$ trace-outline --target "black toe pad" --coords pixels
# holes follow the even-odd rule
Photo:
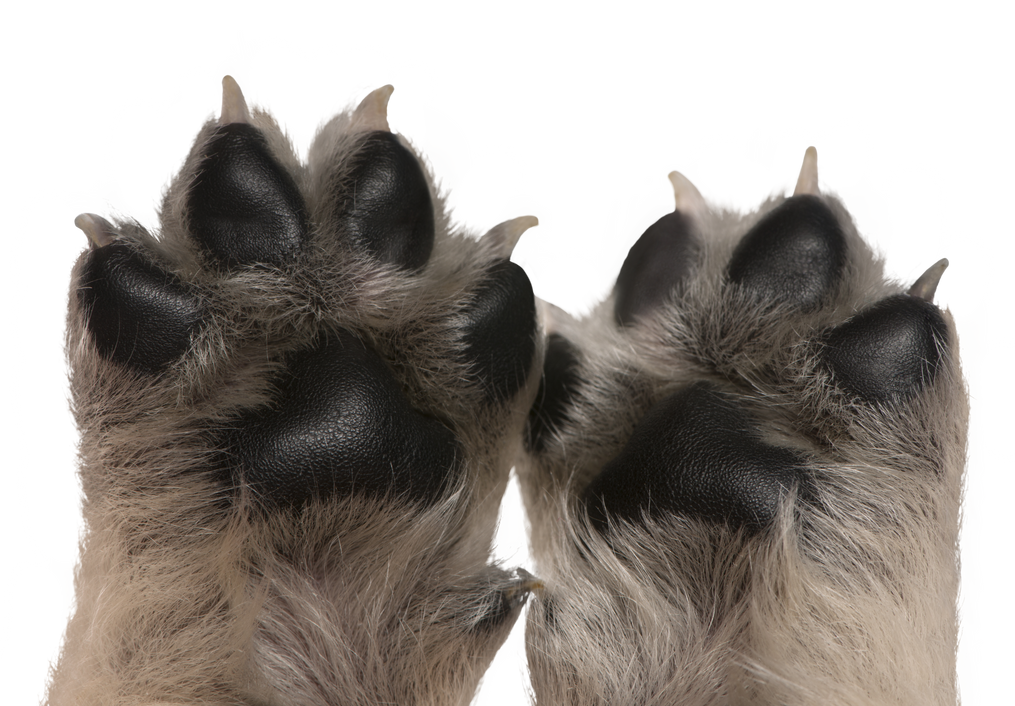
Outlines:
[[[486,278],[478,286],[471,305],[466,311],[461,327],[466,348],[465,353],[475,377],[483,387],[489,400],[503,402],[515,394],[525,383],[535,355],[536,316],[534,295],[528,278],[522,268],[504,259],[491,267]]]
[[[531,452],[541,452],[545,450],[550,439],[557,429],[566,422],[569,408],[581,382],[579,374],[580,367],[577,350],[569,340],[559,334],[553,333],[548,336],[543,372],[537,394],[528,416],[525,441],[527,449]]]
[[[649,313],[663,303],[684,282],[697,258],[698,242],[690,219],[679,212],[674,212],[663,217],[650,227],[645,232],[631,248],[620,270],[615,286],[615,317],[618,324],[629,325],[638,317]]]
[[[422,268],[429,259],[434,245],[435,233],[435,215],[429,187],[423,171],[415,156],[399,142],[394,134],[378,131],[370,134],[357,154],[352,170],[337,187],[344,196],[338,215],[339,226],[351,240],[382,262],[411,270]]]
[[[803,498],[809,497],[809,479],[802,458],[793,451],[763,443],[748,416],[731,397],[709,383],[699,382],[675,393],[655,405],[638,424],[626,446],[588,487],[584,497],[593,524],[604,533],[608,528],[608,516],[638,523],[644,516],[658,518],[674,515],[693,517],[756,531],[772,523],[783,495],[794,486]]]
[[[824,359],[838,385],[869,402],[903,401],[918,393],[934,379],[940,363],[940,349],[947,340],[947,328],[939,309],[933,304],[913,296],[902,294],[878,302],[830,332],[825,340]]]
[[[274,158],[262,133],[251,124],[236,123],[220,127],[209,142],[197,177],[188,194],[189,225],[192,235],[219,263],[229,267],[258,263],[279,266],[295,259],[309,238],[309,221],[305,204],[293,179]]]
[[[829,207],[818,197],[807,195],[791,197],[767,214],[745,235],[733,253],[728,269],[729,280],[742,286],[763,300],[788,302],[806,310],[817,308],[836,285],[846,262],[846,242],[844,232]]]
[[[146,373],[158,373],[187,351],[193,333],[198,329],[203,317],[203,310],[196,295],[176,277],[137,255],[124,243],[113,243],[90,252],[84,265],[77,293],[79,302],[86,313],[87,326],[100,353],[104,357]]]
[[[440,422],[415,411],[380,357],[351,333],[340,331],[323,337],[313,346],[288,356],[286,371],[276,381],[277,397],[270,406],[258,409],[237,421],[223,446],[230,450],[227,462],[235,484],[247,483],[268,506],[299,506],[314,498],[360,493],[381,496],[389,494],[412,501],[435,502],[457,476],[458,445],[454,434]]]

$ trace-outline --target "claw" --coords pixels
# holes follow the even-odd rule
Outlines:
[[[932,303],[938,285],[943,273],[950,263],[947,259],[941,259],[922,274],[908,291],[909,295],[919,298]]]
[[[222,78],[223,94],[221,114],[219,124],[224,125],[236,123],[249,123],[250,115],[243,95],[236,81],[231,76],[227,75]]]
[[[373,104],[374,112],[380,116],[387,116],[398,113],[394,110],[395,90],[395,86],[389,83],[382,83],[374,92],[374,94],[370,96],[370,100]]]
[[[509,258],[522,234],[530,228],[538,225],[538,219],[533,216],[522,216],[499,224],[490,229],[484,237],[489,241],[504,258]]]
[[[95,214],[84,213],[77,216],[74,221],[75,226],[82,230],[88,238],[94,248],[101,248],[113,242],[116,231],[113,225],[101,217]]]
[[[700,222],[703,218],[707,208],[704,199],[692,182],[679,172],[674,171],[667,175],[673,187],[676,205],[674,209],[685,215],[692,217]]]
[[[820,196],[820,192],[818,184],[817,159],[817,153],[815,148],[812,146],[807,148],[796,186],[794,192],[793,196],[806,195]]]
[[[398,117],[398,94],[392,83],[368,83],[364,82],[356,85],[342,103],[342,109],[328,114],[334,116],[331,120],[336,121],[344,127],[340,128],[347,132],[394,132]]]
[[[504,596],[511,605],[516,606],[530,593],[535,590],[541,590],[546,587],[542,581],[538,581],[529,580],[517,583],[510,588],[504,591]]]

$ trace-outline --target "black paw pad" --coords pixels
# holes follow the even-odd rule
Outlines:
[[[730,281],[746,288],[764,300],[785,301],[806,310],[817,308],[837,284],[846,261],[846,242],[844,233],[835,216],[826,204],[816,196],[803,195],[790,198],[765,216],[745,235],[733,253],[728,270]]]
[[[114,243],[90,251],[84,266],[77,292],[78,300],[85,313],[88,328],[101,356],[143,372],[154,374],[164,369],[187,350],[191,336],[199,327],[203,314],[199,300],[179,279],[138,256],[125,243]]]
[[[788,449],[771,446],[760,440],[749,418],[732,398],[707,383],[697,382],[656,404],[640,422],[623,450],[586,489],[585,500],[592,522],[601,533],[608,529],[607,516],[638,522],[645,514],[657,518],[672,515],[689,516],[757,531],[772,523],[783,495],[794,486],[803,498],[809,497],[809,481],[802,458]]]
[[[457,474],[457,442],[453,433],[438,421],[415,412],[382,359],[351,333],[341,331],[322,337],[315,345],[288,356],[286,372],[276,381],[277,397],[269,407],[258,409],[239,420],[225,442],[234,484],[248,484],[266,505],[298,507],[314,498],[363,493],[378,496],[389,494],[412,501],[435,502]]]
[[[339,210],[338,220],[341,229],[355,242],[382,262],[412,270],[422,268],[428,260],[433,249],[435,234],[435,216],[429,188],[423,171],[414,155],[400,143],[395,135],[387,132],[374,132],[369,135],[357,155],[351,173],[339,187],[345,199]]]
[[[658,306],[683,283],[696,259],[698,244],[690,219],[678,211],[665,216],[649,227],[630,250],[619,273],[615,286],[615,318],[619,325],[630,325],[637,317],[649,313]]]
[[[536,316],[534,295],[528,277],[519,266],[504,259],[491,267],[486,278],[477,288],[471,305],[464,314],[464,319],[461,324],[466,357],[471,364],[472,373],[480,383],[491,401],[506,401],[525,384],[535,353]]]
[[[940,362],[940,348],[947,340],[947,327],[939,309],[931,303],[910,295],[897,295],[878,302],[833,330],[825,339],[824,359],[838,385],[868,402],[881,403],[906,400],[919,392],[933,380]]]
[[[567,419],[567,411],[580,383],[578,354],[576,350],[569,340],[558,334],[550,334],[548,338],[543,373],[535,400],[529,413],[526,428],[526,447],[529,452],[541,452],[545,450],[548,440]]]
[[[258,263],[280,266],[295,259],[309,238],[309,220],[305,204],[294,181],[273,156],[262,133],[250,124],[234,123],[220,127],[209,144],[195,182],[188,195],[189,226],[193,235],[218,262],[228,267]]]

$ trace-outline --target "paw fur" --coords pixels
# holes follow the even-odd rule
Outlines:
[[[135,703],[140,700],[239,703],[465,703],[517,616],[535,580],[490,563],[489,554],[499,503],[536,387],[542,356],[531,288],[523,271],[508,260],[513,242],[535,219],[504,223],[482,240],[454,229],[433,180],[407,140],[387,129],[387,86],[323,127],[303,164],[269,114],[248,108],[236,83],[226,77],[221,117],[204,125],[163,203],[159,232],[86,214],[77,221],[93,243],[74,268],[68,333],[75,412],[82,436],[81,454],[87,526],[79,572],[77,608],[50,691],[50,703]]]
[[[710,207],[684,176],[672,174],[678,210],[649,227],[625,260],[612,295],[581,321],[549,305],[541,307],[549,336],[543,379],[526,430],[526,457],[519,468],[538,568],[547,585],[528,614],[527,643],[534,693],[539,704],[886,703],[955,703],[956,522],[965,449],[966,406],[952,318],[930,301],[941,266],[908,290],[889,280],[838,200],[817,190],[816,155],[809,149],[796,193],[743,216]]]

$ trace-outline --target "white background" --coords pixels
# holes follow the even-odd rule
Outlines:
[[[792,187],[806,146],[818,147],[821,187],[841,195],[865,235],[887,256],[889,272],[908,283],[943,255],[952,261],[937,294],[957,320],[973,412],[964,528],[960,683],[966,704],[1011,702],[1013,568],[1012,353],[1013,21],[1002,3],[965,2],[961,8],[937,3],[763,3],[602,3],[395,4],[283,2],[272,6],[247,1],[229,10],[183,1],[163,5],[99,2],[60,5],[19,3],[6,9],[0,65],[3,82],[3,349],[3,570],[0,592],[4,704],[37,703],[72,603],[80,492],[74,473],[75,433],[68,410],[62,341],[69,269],[86,240],[71,224],[78,212],[130,215],[153,227],[160,191],[181,162],[200,124],[219,109],[221,76],[236,76],[250,103],[270,107],[303,152],[318,123],[385,82],[395,84],[389,121],[425,152],[450,195],[457,220],[480,232],[505,219],[535,213],[542,224],[524,236],[513,258],[527,270],[537,295],[578,314],[607,292],[630,245],[656,218],[673,209],[667,173],[678,168],[717,204],[745,209]],[[526,703],[521,634],[516,629],[477,698],[480,705]],[[517,495],[508,494],[498,553],[511,563],[529,565]]]

